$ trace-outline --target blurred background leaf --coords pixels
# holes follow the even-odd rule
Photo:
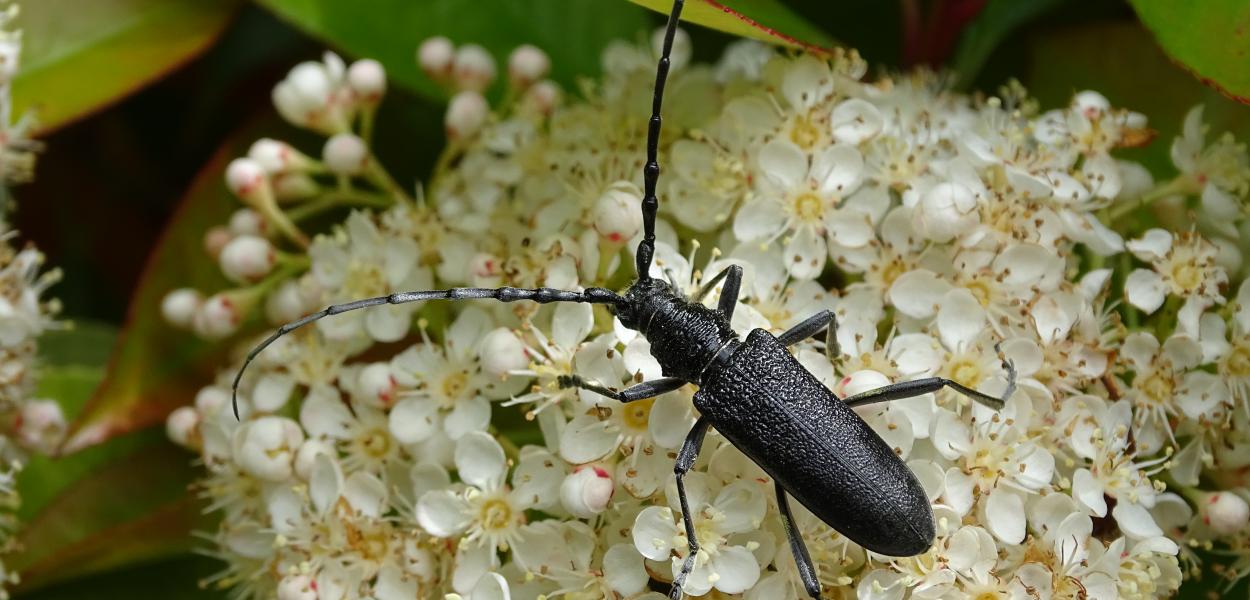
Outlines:
[[[1157,41],[1170,56],[1193,72],[1195,76],[1242,103],[1250,103],[1250,4],[1242,0],[1204,0],[1200,2],[1180,2],[1173,0],[1130,0],[1144,24],[1154,35]]]
[[[20,71],[13,84],[14,107],[16,115],[32,107],[36,109],[41,131],[52,130],[102,107],[161,77],[202,52],[218,37],[241,1],[235,0],[40,0],[22,3],[18,25],[24,30],[24,44]]]
[[[692,23],[720,31],[733,36],[757,40],[796,49],[806,49],[818,52],[826,52],[835,44],[828,33],[796,14],[779,0],[687,0],[681,16],[683,22]],[[672,2],[668,0],[629,0],[667,16],[672,11]]]

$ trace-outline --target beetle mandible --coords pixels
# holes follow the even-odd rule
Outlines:
[[[832,311],[824,310],[777,336],[756,328],[742,341],[730,326],[743,275],[737,264],[720,272],[689,298],[649,273],[655,248],[656,188],[660,172],[658,153],[663,93],[670,65],[670,52],[684,0],[675,0],[668,19],[655,78],[652,112],[648,123],[642,211],[644,235],[635,252],[637,278],[623,294],[599,287],[576,291],[547,288],[459,288],[403,292],[334,305],[284,325],[249,352],[233,382],[233,396],[248,365],[272,342],[295,329],[328,316],[373,306],[432,300],[494,299],[499,301],[568,302],[605,304],[625,325],[646,337],[665,377],[617,391],[571,374],[558,379],[561,386],[583,388],[624,403],[652,398],[692,383],[700,387],[693,400],[700,414],[677,454],[674,473],[689,551],[673,581],[670,598],[680,600],[685,579],[694,567],[700,549],[682,480],[694,464],[708,429],[714,428],[769,474],[798,571],[809,596],[821,599],[821,583],[792,517],[787,492],[833,529],[873,552],[893,556],[911,556],[927,551],[936,536],[930,500],[914,475],[894,451],[851,409],[856,406],[914,397],[947,387],[998,410],[1015,389],[1015,370],[1010,361],[1004,361],[1008,384],[1002,398],[995,398],[939,376],[907,381],[839,399],[788,352],[786,347],[825,332],[827,352],[836,357],[836,321]],[[717,309],[705,308],[701,299],[723,281]]]

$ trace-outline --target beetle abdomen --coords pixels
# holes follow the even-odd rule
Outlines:
[[[936,532],[928,499],[918,480],[891,448],[858,416],[795,360],[770,333],[756,328],[720,370],[708,373],[694,403],[710,424],[778,481],[800,502],[831,527],[871,551],[892,556],[911,556],[928,550]]]

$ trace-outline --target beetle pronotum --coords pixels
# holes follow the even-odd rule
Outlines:
[[[708,428],[714,428],[773,477],[777,501],[800,576],[809,595],[821,598],[821,587],[809,555],[794,525],[786,494],[792,495],[821,520],[870,551],[893,556],[911,556],[928,550],[936,533],[928,496],[904,462],[851,408],[862,405],[918,396],[947,386],[995,410],[1014,392],[1015,372],[1009,360],[1004,362],[1009,382],[1002,398],[995,398],[940,377],[900,382],[840,400],[786,351],[787,347],[825,331],[827,352],[836,352],[834,313],[825,309],[777,336],[758,328],[741,341],[730,325],[743,274],[737,265],[724,269],[689,298],[649,273],[655,248],[656,188],[661,168],[657,161],[663,92],[670,64],[670,52],[684,0],[675,0],[668,19],[656,73],[652,110],[648,124],[643,201],[643,238],[635,252],[637,278],[622,295],[602,287],[573,291],[545,288],[460,288],[403,292],[331,306],[281,327],[249,353],[234,380],[234,394],[246,368],[270,343],[297,328],[332,315],[373,306],[431,300],[495,299],[500,301],[569,302],[606,304],[624,325],[645,335],[665,377],[617,391],[572,375],[559,378],[560,386],[585,388],[622,403],[651,398],[693,383],[700,387],[693,400],[700,414],[677,455],[674,471],[689,551],[673,583],[669,597],[681,599],[683,582],[694,566],[699,547],[682,480],[695,461]],[[724,284],[716,310],[703,306],[702,298],[723,280]]]

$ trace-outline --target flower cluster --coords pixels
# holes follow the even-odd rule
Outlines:
[[[56,326],[54,318],[61,308],[57,301],[42,299],[44,292],[61,278],[58,270],[40,272],[46,258],[34,246],[17,247],[17,233],[7,221],[11,210],[9,186],[29,181],[33,175],[37,145],[27,136],[34,123],[32,115],[24,115],[15,122],[11,120],[11,84],[18,69],[22,32],[9,29],[18,12],[18,5],[0,1],[0,553],[12,551],[16,542],[11,535],[18,528],[14,512],[20,503],[16,478],[30,453],[50,453],[58,447],[66,429],[66,421],[59,404],[53,400],[35,398],[38,374],[37,339],[47,330]],[[0,564],[0,600],[9,598],[6,586],[17,582],[18,576]]]
[[[1016,390],[996,412],[949,391],[859,409],[861,415],[913,470],[931,499],[939,533],[927,554],[899,559],[868,553],[796,505],[795,517],[828,597],[885,600],[941,598],[1157,598],[1170,596],[1199,558],[1190,548],[1220,546],[1242,557],[1230,574],[1250,570],[1244,467],[1250,450],[1250,288],[1239,285],[1238,233],[1250,176],[1245,148],[1226,137],[1207,145],[1198,108],[1173,146],[1177,176],[1162,183],[1116,150],[1150,142],[1146,118],[1086,91],[1045,113],[1016,85],[984,100],[952,92],[933,74],[921,72],[865,81],[866,65],[854,51],[790,56],[750,41],[733,43],[715,65],[691,63],[689,38],[678,33],[666,100],[657,253],[652,273],[688,295],[729,264],[746,272],[732,327],[780,332],[824,308],[839,316],[836,344],[809,341],[796,345],[797,360],[840,396],[934,375],[993,396],[1008,390],[1004,359],[1019,371]],[[169,436],[198,453],[207,471],[199,489],[223,518],[212,539],[227,568],[214,582],[255,598],[651,598],[675,576],[689,551],[671,466],[695,415],[692,386],[627,406],[564,384],[572,376],[616,389],[661,376],[646,340],[599,306],[481,303],[389,305],[323,319],[277,340],[243,377],[236,418],[229,405],[231,369],[168,419]],[[615,42],[602,54],[604,76],[570,96],[544,78],[550,61],[537,48],[520,47],[509,57],[506,101],[492,108],[482,94],[495,78],[495,60],[481,48],[435,37],[417,51],[422,69],[454,94],[446,113],[448,145],[427,186],[411,194],[377,166],[369,136],[385,80],[377,62],[299,64],[274,90],[275,105],[288,122],[329,136],[319,159],[274,140],[261,140],[225,174],[245,208],[206,235],[206,248],[240,287],[210,296],[179,289],[165,299],[167,319],[212,339],[233,333],[255,312],[276,326],[334,303],[398,291],[459,285],[620,289],[632,279],[645,133],[656,54],[652,47]],[[713,432],[685,484],[700,548],[684,590],[691,596],[757,599],[804,597],[768,474]],[[306,217],[331,209],[345,216],[340,226],[309,237]],[[1171,230],[1188,209],[1201,217]],[[702,299],[715,307],[719,287]]]

